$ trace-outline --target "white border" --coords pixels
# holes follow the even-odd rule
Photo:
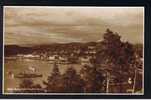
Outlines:
[[[2,94],[5,95],[144,95],[144,66],[145,68],[144,63],[144,44],[145,46],[144,37],[145,34],[144,31],[145,33],[144,29],[145,23],[144,25],[145,17],[144,19],[145,11],[145,6],[132,7],[124,6],[123,7],[121,6],[114,7],[110,6],[102,6],[98,7],[92,6],[74,6],[76,7],[70,6],[3,6],[3,68],[2,66],[3,70],[3,77],[2,81],[3,79],[2,86]],[[143,93],[5,93],[4,90],[4,45],[5,39],[4,41],[5,37],[4,39],[5,35],[5,9],[6,7],[21,8],[19,7],[26,8],[32,7],[37,8],[37,7],[40,8],[143,8],[143,15],[144,13],[143,17],[144,21],[143,19],[143,77],[142,75],[143,81],[142,85]]]

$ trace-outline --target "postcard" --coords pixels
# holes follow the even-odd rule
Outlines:
[[[4,27],[3,38],[4,42],[3,63],[3,94],[20,94],[24,95],[28,94],[41,95],[61,95],[59,94],[68,95],[72,94],[75,95],[144,95],[144,7],[104,7],[74,7],[70,6],[68,7],[62,6],[58,7],[52,6],[4,6],[4,16],[3,23]]]

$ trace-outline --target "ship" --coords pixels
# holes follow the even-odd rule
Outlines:
[[[20,73],[14,76],[16,78],[35,78],[42,77],[42,74],[34,73]]]
[[[14,76],[16,78],[35,78],[42,77],[42,74],[37,73],[35,68],[33,67],[28,67],[28,70],[23,72],[21,72]]]

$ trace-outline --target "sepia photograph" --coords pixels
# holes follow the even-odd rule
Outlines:
[[[144,95],[144,7],[112,7],[108,6],[104,7],[80,6],[75,7],[69,6],[57,6],[59,7],[51,6],[4,6],[3,11],[3,48],[4,46],[3,55],[3,94],[17,94],[22,95],[26,94],[43,95],[71,95],[69,94],[78,95]]]

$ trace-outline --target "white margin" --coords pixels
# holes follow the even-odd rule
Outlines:
[[[2,67],[3,65],[2,69],[3,68],[2,72],[3,70],[2,89],[2,94],[5,95],[144,95],[144,66],[145,68],[144,63],[144,48],[145,50],[144,46],[145,41],[144,37],[145,33],[144,29],[145,27],[145,6],[130,7],[126,6],[115,6],[117,7],[111,6],[96,6],[98,7],[94,6],[73,6],[75,7],[71,6],[3,6],[3,58],[2,65],[3,63]],[[144,13],[143,18],[143,73],[142,78],[143,78],[142,82],[143,81],[142,85],[143,93],[5,93],[4,90],[4,78],[5,80],[4,75],[4,45],[5,39],[4,41],[5,35],[5,28],[4,30],[5,26],[5,8],[7,7],[20,8],[18,7],[27,8],[32,7],[37,8],[35,7],[42,8],[47,8],[45,7],[50,8],[143,8],[143,15]]]

